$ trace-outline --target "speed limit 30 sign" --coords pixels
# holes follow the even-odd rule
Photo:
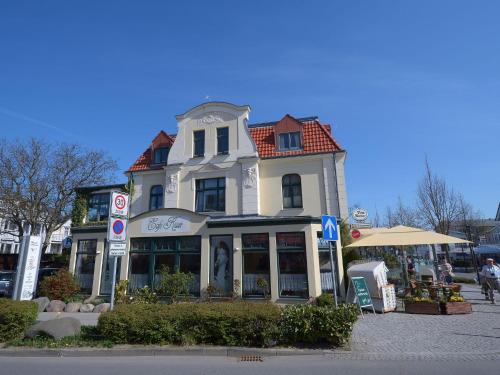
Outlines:
[[[127,217],[128,215],[128,201],[129,197],[128,194],[123,193],[119,192],[114,192],[112,193],[111,202],[111,213],[110,211],[111,216],[122,216]]]

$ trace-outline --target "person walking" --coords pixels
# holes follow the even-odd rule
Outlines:
[[[481,269],[481,276],[483,279],[485,284],[485,288],[488,293],[486,300],[490,300],[493,305],[495,303],[494,298],[494,290],[497,290],[498,293],[500,293],[500,268],[494,264],[494,261],[491,257],[486,260],[487,264]]]
[[[450,284],[453,283],[453,277],[454,275],[452,271],[453,270],[451,264],[446,260],[448,259],[444,258],[441,265],[441,273],[446,284]]]

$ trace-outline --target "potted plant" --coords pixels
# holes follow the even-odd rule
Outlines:
[[[467,314],[472,313],[472,305],[468,302],[458,293],[450,290],[450,292],[444,294],[440,304],[442,314],[450,315],[459,314]]]
[[[405,312],[415,314],[429,314],[436,315],[440,314],[440,307],[438,302],[434,299],[429,296],[429,291],[418,288],[415,292],[415,296],[407,296],[404,300]]]

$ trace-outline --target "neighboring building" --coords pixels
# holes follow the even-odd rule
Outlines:
[[[133,183],[128,230],[128,254],[121,259],[119,279],[127,279],[131,289],[157,285],[161,266],[195,274],[195,279],[190,292],[197,297],[210,285],[216,287],[221,295],[232,294],[237,279],[242,287],[236,292],[246,298],[258,298],[268,293],[272,300],[303,299],[320,295],[323,290],[332,290],[327,243],[320,240],[321,214],[331,214],[347,220],[348,210],[344,173],[345,152],[332,136],[330,126],[321,123],[317,117],[297,119],[287,114],[280,121],[247,125],[250,107],[217,102],[200,105],[177,117],[178,133],[174,136],[161,131],[126,173]],[[88,274],[87,279],[92,280],[91,295],[107,294],[110,288],[105,225],[91,226],[83,224],[73,228],[73,243],[70,269],[81,279],[82,259],[92,263],[93,275]],[[88,197],[95,212],[106,212],[111,187],[90,192]],[[343,291],[343,271],[341,266],[337,271],[339,290]],[[337,251],[336,263],[342,265],[341,252]],[[263,291],[262,280],[268,285],[267,291]],[[102,220],[93,214],[92,220]]]
[[[16,270],[20,244],[20,240],[18,234],[18,229],[16,225],[8,220],[0,218],[0,270]],[[50,243],[46,249],[44,254],[61,254],[64,247],[69,243],[71,235],[71,221],[68,221],[53,232],[50,239]],[[40,228],[34,230],[39,232]]]

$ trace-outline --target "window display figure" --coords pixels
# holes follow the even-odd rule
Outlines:
[[[228,291],[227,280],[229,260],[228,251],[228,247],[224,241],[220,241],[218,246],[215,248],[216,258],[214,264],[215,282],[216,286],[219,290],[224,292]]]

